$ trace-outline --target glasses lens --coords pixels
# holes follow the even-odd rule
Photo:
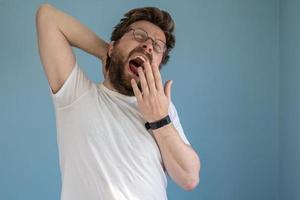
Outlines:
[[[135,29],[134,31],[134,35],[135,39],[141,42],[144,42],[147,38],[148,36],[146,32],[140,29]]]
[[[160,53],[165,51],[165,43],[160,40],[156,40],[154,44],[153,45],[155,50]]]
[[[148,39],[148,35],[147,32],[143,30],[138,28],[139,29],[133,29],[134,33],[133,31],[134,37],[137,41],[142,42],[146,41]],[[151,39],[153,43],[153,47],[156,52],[160,53],[164,52],[166,48],[166,44],[162,41],[157,39],[154,41],[150,38]]]

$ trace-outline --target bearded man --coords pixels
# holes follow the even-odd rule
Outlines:
[[[111,42],[107,43],[84,25],[69,15],[48,4],[42,4],[37,11],[36,19],[39,53],[50,87],[56,115],[57,136],[62,183],[61,200],[167,200],[167,182],[166,175],[170,176],[178,185],[187,190],[193,190],[199,182],[200,160],[197,154],[191,146],[184,133],[174,105],[171,100],[171,80],[163,85],[160,71],[161,67],[167,63],[170,51],[175,46],[174,23],[168,12],[152,7],[133,9],[126,13],[114,29],[111,36]],[[81,69],[71,47],[76,47],[102,60],[103,67],[104,83],[95,83],[89,79]]]

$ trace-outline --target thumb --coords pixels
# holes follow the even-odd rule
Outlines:
[[[165,84],[164,90],[165,94],[168,98],[171,102],[171,86],[173,82],[172,80],[168,80]]]

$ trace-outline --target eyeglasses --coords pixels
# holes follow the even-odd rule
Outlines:
[[[139,42],[143,42],[147,41],[150,38],[152,41],[153,48],[157,53],[161,53],[165,52],[166,48],[166,43],[159,39],[153,39],[150,37],[149,37],[147,32],[142,29],[139,28],[135,29],[132,28],[128,30],[130,31],[133,30],[133,34],[136,41],[137,40]]]

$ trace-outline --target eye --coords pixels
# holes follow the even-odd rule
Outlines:
[[[166,46],[165,43],[158,39],[153,43],[153,46],[158,53],[164,52]]]
[[[154,47],[157,52],[161,52],[162,48],[157,42],[154,42],[153,45]]]
[[[145,39],[145,35],[140,33],[136,33],[135,36],[136,39],[143,41]]]
[[[142,41],[142,42],[146,40],[147,38],[148,37],[146,32],[140,29],[136,29],[134,32],[134,36],[136,40],[141,41]]]

